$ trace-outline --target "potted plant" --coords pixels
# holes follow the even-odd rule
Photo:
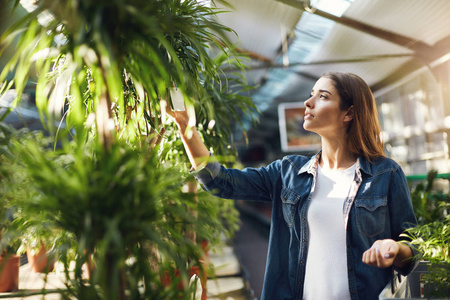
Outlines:
[[[2,236],[2,242],[7,242],[10,244],[2,252],[0,256],[0,292],[11,292],[19,290],[19,277],[20,257],[17,253],[20,241],[12,242],[9,238],[5,238],[5,235]]]
[[[205,258],[200,246],[185,236],[186,227],[190,227],[202,237],[209,237],[214,233],[220,235],[220,224],[214,207],[202,199],[206,194],[185,193],[181,188],[186,179],[186,175],[166,162],[157,168],[160,157],[156,154],[150,157],[147,151],[130,148],[126,143],[116,142],[106,153],[101,145],[95,144],[80,151],[76,143],[71,142],[58,151],[44,148],[33,139],[26,139],[22,137],[20,141],[15,141],[11,150],[21,163],[21,166],[38,194],[19,204],[23,211],[30,211],[18,218],[16,224],[20,224],[21,219],[33,218],[32,211],[46,211],[45,219],[73,235],[75,240],[75,255],[71,258],[65,257],[60,249],[66,245],[55,247],[64,265],[69,269],[70,260],[74,259],[76,263],[74,276],[79,280],[74,281],[68,275],[67,282],[78,282],[75,286],[70,285],[68,292],[82,299],[88,292],[94,294],[101,288],[102,292],[117,295],[123,288],[132,293],[140,293],[138,285],[145,281],[148,295],[159,295],[163,298],[178,293],[185,295],[190,291],[188,284],[182,284],[182,290],[178,291],[181,282],[187,282],[194,269],[204,282],[206,274]],[[161,257],[152,257],[145,247],[147,241],[157,246],[162,258],[160,269],[153,271],[149,262],[159,261]],[[82,277],[82,267],[92,257],[96,267],[88,283]],[[166,285],[160,281],[161,275],[166,270],[175,275],[173,283]],[[198,219],[191,214],[192,207],[198,209]],[[27,227],[22,225],[15,227],[27,233]],[[197,206],[197,196],[201,201],[202,205]],[[97,289],[90,290],[95,282]],[[117,284],[108,286],[115,279]],[[146,199],[143,203],[140,199]]]
[[[18,290],[19,277],[20,256],[16,255],[20,244],[20,239],[14,230],[11,230],[11,223],[14,218],[14,208],[11,204],[10,186],[8,184],[9,177],[13,176],[13,170],[5,157],[11,156],[11,154],[7,148],[15,131],[10,127],[0,123],[0,208],[0,292],[8,292]]]
[[[53,271],[56,260],[56,254],[55,249],[61,236],[60,230],[56,228],[51,228],[54,226],[47,220],[51,218],[45,218],[41,223],[36,223],[29,219],[23,219],[22,215],[20,219],[16,219],[14,223],[22,223],[18,226],[18,231],[22,232],[22,243],[18,250],[18,254],[26,254],[28,262],[32,271],[42,273],[47,273]]]
[[[437,187],[435,183],[438,174],[436,170],[430,170],[425,181],[419,183],[411,189],[411,195],[415,212],[419,223],[418,226],[411,228],[406,232],[405,236],[411,240],[411,244],[416,247],[422,255],[419,265],[413,276],[417,284],[412,287],[412,292],[424,295],[427,297],[440,297],[442,298],[450,296],[450,228],[450,193],[445,193]],[[424,285],[424,289],[419,289],[418,284],[420,282]],[[422,274],[422,278],[418,278],[417,274]]]
[[[54,262],[52,257],[49,261],[47,266],[47,250],[53,250],[55,241],[58,239],[59,233],[54,225],[50,223],[46,217],[46,212],[37,210],[34,208],[22,205],[37,195],[32,183],[27,175],[27,173],[17,160],[17,156],[12,154],[11,150],[11,146],[14,140],[25,139],[32,139],[43,146],[47,146],[48,140],[42,136],[42,133],[30,133],[26,129],[18,131],[2,123],[2,134],[11,136],[3,148],[4,153],[9,154],[3,160],[3,175],[8,174],[3,180],[3,197],[9,200],[10,205],[14,208],[14,216],[10,218],[9,227],[9,231],[19,236],[21,240],[20,246],[17,250],[17,254],[21,255],[26,253],[27,257],[32,269],[37,272],[42,272],[52,270]],[[39,258],[35,257],[39,254]]]
[[[0,232],[0,292],[9,292],[18,290],[19,286],[19,277],[20,257],[18,254],[18,249],[20,246],[20,238],[18,238],[14,231],[10,230],[9,225],[13,218],[11,209],[10,209],[5,205],[0,208],[1,217]]]
[[[218,64],[210,57],[207,48],[214,45],[229,57],[232,53],[223,34],[228,29],[214,21],[216,10],[192,0],[172,0],[152,2],[137,0],[118,3],[72,0],[66,5],[47,0],[37,2],[31,13],[2,37],[0,52],[7,46],[14,32],[24,31],[17,44],[16,53],[0,76],[0,81],[6,78],[7,73],[16,67],[15,80],[19,98],[31,64],[40,74],[36,89],[36,102],[49,131],[61,147],[56,149],[44,148],[32,141],[16,141],[14,150],[39,195],[25,204],[47,211],[54,222],[74,237],[75,281],[69,277],[69,258],[62,251],[60,257],[67,270],[68,293],[79,298],[99,298],[100,294],[109,299],[142,298],[172,298],[180,290],[163,288],[160,279],[165,270],[178,269],[181,273],[180,280],[187,280],[189,266],[200,265],[204,255],[194,240],[186,238],[183,226],[188,225],[199,231],[211,228],[218,222],[209,215],[198,212],[197,218],[188,212],[199,210],[196,193],[182,193],[182,187],[186,181],[186,164],[177,159],[177,139],[170,138],[176,131],[174,126],[165,122],[163,104],[173,105],[170,90],[175,86],[181,91],[189,109],[196,105],[203,137],[226,140],[231,132],[230,110],[235,118],[254,111],[250,99],[239,94],[240,81],[232,93],[229,89]],[[97,265],[88,283],[81,278],[81,267],[91,256]],[[47,22],[39,25],[37,17],[45,11],[53,17]],[[191,291],[185,287],[182,295],[187,297]],[[55,121],[65,125],[55,129]],[[231,63],[221,58],[222,63]]]
[[[450,298],[450,215],[446,215],[442,221],[437,221],[411,228],[407,232],[406,236],[411,239],[411,244],[416,247],[422,254],[423,261],[419,267],[423,273],[423,277],[419,278],[424,285],[422,293],[425,297],[442,298]]]
[[[419,224],[416,226],[408,229],[403,235],[410,243],[414,247],[422,254],[416,259],[420,260],[417,267],[397,289],[397,299],[402,299],[409,295],[412,298],[433,297],[433,299],[442,299],[450,297],[450,214],[450,193],[445,193],[434,186],[437,174],[437,170],[431,170],[427,175],[427,179],[423,182],[421,182],[411,188],[411,194],[413,205]]]

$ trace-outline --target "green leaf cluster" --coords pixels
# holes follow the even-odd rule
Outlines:
[[[20,236],[16,231],[11,228],[12,223],[15,217],[15,209],[13,199],[16,192],[13,185],[10,184],[13,177],[20,178],[23,176],[19,172],[15,172],[11,160],[15,156],[11,150],[11,146],[14,140],[23,136],[16,132],[12,127],[0,122],[0,256],[7,254],[16,254],[20,246]],[[26,185],[23,184],[22,180],[19,180],[21,187],[24,188],[24,192],[26,192]]]
[[[142,136],[154,135],[161,130],[164,122],[161,118],[161,100],[171,101],[169,89],[176,85],[182,91],[189,106],[195,104],[202,120],[214,121],[216,125],[216,136],[229,140],[233,123],[243,114],[254,114],[256,109],[248,97],[243,96],[243,90],[248,89],[242,76],[234,78],[232,87],[220,68],[224,64],[233,64],[243,70],[242,64],[229,57],[238,57],[224,35],[231,29],[218,23],[215,19],[218,9],[200,4],[194,0],[154,0],[106,1],[72,0],[61,1],[38,0],[35,9],[7,30],[0,38],[0,53],[12,45],[18,49],[0,75],[0,82],[4,81],[3,88],[13,85],[18,92],[18,102],[32,70],[37,73],[36,94],[36,103],[44,119],[48,121],[50,131],[55,121],[60,122],[63,116],[68,128],[76,129],[79,142],[87,137],[83,130],[88,130],[106,143],[112,138],[108,136],[114,134],[131,142],[139,141]],[[7,75],[14,70],[15,74],[13,82],[6,82]],[[211,57],[212,48],[220,50],[218,58]],[[43,21],[43,15],[49,17]]]
[[[434,184],[437,173],[437,170],[431,170],[427,175],[426,181],[420,183],[411,189],[411,194],[414,210],[419,223],[417,226],[408,229],[403,235],[409,240],[411,245],[419,251],[422,259],[429,262],[428,272],[423,275],[425,284],[433,286],[433,294],[428,296],[435,296],[439,297],[448,295],[450,291],[450,209],[450,194],[439,191],[434,188]]]
[[[131,147],[125,142],[117,142],[107,151],[97,143],[80,146],[72,141],[56,151],[43,145],[39,140],[31,136],[12,141],[10,149],[15,159],[14,169],[25,181],[12,178],[8,183],[18,189],[21,182],[28,182],[27,194],[15,194],[14,202],[21,210],[21,220],[37,220],[42,215],[51,231],[60,230],[63,240],[54,245],[58,258],[65,264],[68,289],[62,293],[82,299],[117,299],[123,296],[125,289],[132,299],[167,299],[176,289],[165,289],[160,279],[165,270],[178,269],[184,276],[187,281],[188,267],[199,264],[204,254],[196,243],[183,235],[183,229],[189,226],[204,237],[211,233],[211,228],[220,228],[215,211],[205,203],[200,210],[201,222],[189,212],[196,206],[196,194],[183,192],[182,187],[186,179],[176,166],[160,162],[159,156],[142,148]],[[89,283],[82,279],[82,266],[91,259],[95,262],[95,269]],[[71,260],[76,260],[74,278],[69,275]],[[20,223],[23,229],[30,225]],[[154,246],[157,251],[151,251]]]
[[[450,193],[445,193],[433,188],[436,179],[437,171],[435,170],[430,170],[427,175],[427,179],[423,182],[421,182],[411,188],[411,195],[414,211],[419,224],[428,224],[437,221],[442,221],[450,212]]]
[[[205,193],[183,192],[188,166],[175,126],[166,122],[163,107],[165,102],[171,106],[170,89],[176,86],[182,91],[188,110],[196,110],[198,128],[207,144],[212,145],[211,152],[230,161],[232,132],[235,126],[242,126],[241,117],[246,114],[255,120],[256,109],[247,95],[249,88],[241,72],[227,77],[222,71],[222,67],[231,65],[240,71],[244,68],[225,35],[230,29],[218,23],[214,16],[221,11],[194,0],[37,0],[33,9],[1,33],[0,40],[0,55],[14,48],[13,54],[0,75],[0,95],[14,87],[18,97],[0,118],[4,118],[18,104],[25,89],[31,85],[36,93],[36,104],[52,140],[28,133],[22,139],[12,139],[2,144],[2,158],[14,167],[1,183],[1,188],[16,205],[15,231],[25,231],[44,238],[57,232],[61,239],[50,242],[66,267],[67,285],[66,296],[84,299],[172,299],[189,293],[178,294],[175,280],[171,289],[163,288],[160,279],[168,268],[181,270],[181,280],[186,281],[189,266],[202,264],[203,252],[185,232],[195,232],[198,239],[206,239],[215,244],[221,235],[232,236],[237,227],[238,216],[232,202],[213,198]],[[88,283],[81,276],[81,265],[95,261],[95,272]],[[6,0],[8,12],[19,6],[19,0]],[[74,277],[69,275],[69,264],[74,259],[76,263]],[[7,207],[0,202],[0,209]]]
[[[421,254],[422,259],[429,262],[428,272],[423,275],[423,277],[425,284],[432,284],[434,288],[435,292],[433,296],[446,296],[450,291],[450,215],[447,215],[440,221],[433,222],[408,229],[405,235],[411,242],[410,242]]]

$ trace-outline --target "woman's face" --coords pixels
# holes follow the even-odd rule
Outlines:
[[[344,135],[349,122],[352,119],[346,116],[348,110],[342,111],[340,108],[340,97],[331,79],[322,77],[316,83],[311,92],[311,97],[304,102],[306,108],[303,126],[305,130],[311,131],[316,133],[323,137],[338,137]]]

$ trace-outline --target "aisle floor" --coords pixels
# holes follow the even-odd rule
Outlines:
[[[270,222],[267,216],[263,216],[261,213],[242,204],[237,206],[241,215],[241,224],[240,229],[236,234],[233,244],[234,250],[240,262],[244,277],[249,283],[251,294],[254,299],[260,299],[263,283],[266,264],[266,260],[269,240]]]
[[[251,300],[248,284],[242,275],[241,267],[232,247],[226,246],[215,250],[210,253],[210,261],[214,266],[215,270],[215,277],[207,279],[208,300]],[[55,293],[44,295],[33,295],[25,297],[20,295],[38,293],[44,287],[49,291],[64,288],[64,274],[62,264],[56,263],[54,271],[50,272],[47,278],[47,282],[45,282],[45,275],[40,273],[33,272],[28,264],[21,266],[19,273],[19,291],[15,293],[0,293],[0,298],[35,300],[55,300],[60,299],[60,295]],[[199,288],[197,299],[200,299],[201,289]]]

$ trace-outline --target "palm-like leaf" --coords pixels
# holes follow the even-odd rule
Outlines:
[[[21,199],[16,197],[16,204],[20,204],[25,219],[27,213],[45,212],[48,223],[72,235],[76,244],[75,259],[77,263],[75,271],[75,282],[68,278],[68,292],[81,299],[87,291],[96,298],[111,299],[118,299],[126,290],[133,295],[132,299],[156,299],[168,292],[159,283],[160,273],[166,268],[177,268],[186,274],[187,262],[197,263],[203,254],[194,242],[183,237],[183,228],[189,225],[200,232],[206,227],[210,226],[220,228],[213,211],[208,214],[203,214],[201,225],[189,212],[189,207],[195,207],[194,194],[181,193],[181,187],[184,179],[178,169],[167,164],[161,165],[156,151],[150,157],[145,149],[134,149],[122,142],[115,142],[107,152],[100,146],[87,147],[71,144],[58,151],[45,150],[32,138],[14,142],[12,149],[20,164],[14,166],[18,172],[22,172],[28,180],[29,192],[34,196]],[[81,280],[81,266],[89,260],[87,254],[93,254],[96,267],[93,277],[88,286]],[[147,250],[148,243],[155,245],[164,259],[161,263],[160,258]],[[59,255],[69,269],[67,249],[55,249],[65,252]],[[159,270],[152,269],[152,262],[159,265]]]
[[[78,243],[76,277],[80,279],[81,264],[87,261],[88,254],[94,253],[98,266],[91,285],[84,285],[83,281],[68,285],[68,292],[83,298],[97,298],[112,299],[123,295],[125,288],[131,293],[129,298],[174,298],[158,284],[159,275],[148,262],[157,260],[144,246],[151,241],[167,260],[183,271],[187,269],[187,262],[198,263],[201,253],[194,243],[183,236],[184,225],[188,224],[205,237],[212,236],[211,232],[223,232],[212,203],[205,202],[198,206],[193,195],[180,193],[183,180],[179,171],[165,165],[162,161],[185,162],[175,151],[181,144],[169,138],[156,147],[168,125],[163,124],[160,101],[166,99],[170,102],[169,89],[174,85],[181,89],[189,106],[195,106],[205,138],[217,144],[225,144],[232,132],[233,120],[243,114],[252,114],[255,110],[249,98],[242,96],[241,91],[248,88],[240,76],[227,80],[220,71],[220,65],[239,62],[226,60],[233,55],[223,33],[230,30],[214,21],[216,10],[199,4],[194,0],[37,0],[35,8],[0,37],[0,54],[18,38],[15,54],[0,75],[0,81],[6,81],[7,75],[14,69],[14,87],[18,92],[19,100],[32,68],[37,71],[36,102],[43,118],[53,131],[53,122],[64,119],[74,142],[68,142],[67,134],[60,135],[66,139],[60,151],[45,151],[34,143],[18,143],[15,152],[40,195],[20,205],[33,205],[33,209],[47,211],[59,227],[72,234]],[[212,47],[219,48],[224,55],[214,60],[207,50]],[[188,214],[192,208],[199,210],[199,220]],[[227,151],[227,147],[219,147],[214,150],[221,154]],[[137,263],[126,264],[129,258],[134,258]],[[156,136],[150,149],[148,139]],[[90,137],[97,136],[101,146]],[[52,17],[43,21],[43,13]],[[139,288],[142,281],[146,289]],[[9,85],[5,82],[3,90]]]
[[[2,37],[2,50],[6,47],[14,32],[25,31],[18,44],[18,50],[0,78],[5,78],[8,71],[16,67],[15,84],[20,96],[32,63],[39,72],[36,97],[38,108],[49,117],[66,112],[69,126],[80,129],[91,112],[96,113],[97,127],[91,127],[103,134],[114,127],[120,136],[134,139],[142,134],[147,135],[159,125],[160,99],[168,97],[168,88],[177,85],[184,93],[188,102],[196,100],[200,106],[210,106],[205,111],[210,119],[216,119],[215,110],[210,108],[218,106],[208,94],[212,85],[222,85],[217,63],[208,55],[208,48],[213,47],[223,49],[228,46],[224,33],[230,29],[216,22],[213,16],[219,12],[192,0],[159,0],[105,1],[71,0],[61,1],[39,0],[31,13]],[[43,25],[38,23],[38,16],[45,12],[51,15],[52,19]],[[245,97],[240,100],[246,105],[252,105]],[[145,114],[155,121],[150,126]],[[54,40],[62,37],[62,44],[55,44]],[[115,118],[115,127],[106,123]],[[206,78],[208,86],[202,84]],[[69,102],[68,110],[63,106]],[[49,73],[51,67],[54,73]]]

